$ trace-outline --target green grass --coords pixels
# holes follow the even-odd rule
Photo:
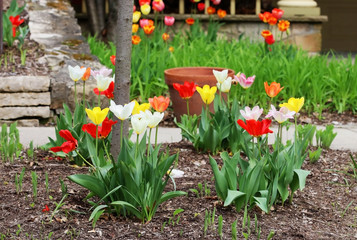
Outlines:
[[[256,80],[249,90],[249,99],[245,100],[250,106],[257,105],[267,108],[267,99],[264,88],[264,81],[270,83],[274,81],[280,83],[284,88],[274,101],[278,104],[286,101],[291,97],[299,98],[305,96],[305,103],[304,110],[309,113],[316,112],[320,114],[324,111],[337,111],[341,113],[347,111],[357,111],[357,68],[352,58],[340,59],[330,53],[325,55],[309,56],[308,52],[300,50],[295,47],[281,43],[276,43],[268,48],[262,43],[255,43],[243,38],[229,41],[224,39],[218,39],[210,42],[203,33],[190,40],[183,33],[171,37],[168,43],[161,39],[162,31],[155,31],[153,35],[148,37],[142,33],[140,28],[138,35],[143,39],[138,46],[133,44],[132,53],[131,87],[130,91],[131,97],[147,102],[147,98],[164,94],[168,94],[167,87],[164,80],[164,70],[168,68],[190,66],[213,66],[233,69],[236,73],[242,72],[249,76],[256,75]],[[88,41],[93,54],[98,56],[102,64],[114,70],[114,66],[110,62],[109,57],[115,54],[115,47],[112,43],[108,45],[89,36]],[[233,88],[231,95],[238,97],[242,94],[243,88]],[[174,47],[174,52],[167,51],[170,46]]]

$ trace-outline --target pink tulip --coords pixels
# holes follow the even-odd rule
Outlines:
[[[172,26],[174,24],[175,20],[176,19],[172,16],[165,16],[164,18],[164,22],[166,26]]]
[[[152,2],[152,6],[153,10],[154,10],[158,12],[163,11],[165,7],[165,5],[163,1],[162,0],[158,1],[153,0],[155,1]]]
[[[244,73],[241,73],[239,76],[235,75],[234,78],[236,82],[237,80],[239,84],[245,89],[249,88],[253,83],[255,79],[255,75],[247,78],[246,77]]]
[[[262,113],[263,113],[263,109],[258,106],[253,107],[253,109],[250,109],[250,107],[246,106],[244,110],[240,110],[241,115],[247,120],[250,120],[255,119],[253,120],[258,120]]]
[[[221,2],[221,0],[211,0],[214,5],[219,5]]]
[[[133,6],[133,12],[137,11],[136,10],[136,6],[134,4]]]
[[[293,119],[294,117],[295,111],[291,111],[286,107],[281,107],[279,111],[277,111],[275,107],[272,105],[271,104],[271,109],[266,116],[266,118],[273,117],[277,122],[281,124],[282,123],[289,119]]]
[[[274,8],[272,11],[272,15],[278,20],[283,16],[284,12],[284,10],[278,8]]]
[[[149,19],[140,19],[139,24],[141,28],[142,28],[147,25],[149,25]]]

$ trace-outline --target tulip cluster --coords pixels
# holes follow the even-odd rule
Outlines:
[[[276,25],[277,23],[277,26],[280,32],[280,39],[282,39],[282,36],[285,31],[288,37],[289,33],[290,22],[286,20],[280,20],[285,12],[281,9],[275,8],[271,11],[273,12],[267,12],[261,13],[260,12],[259,17],[264,23],[268,23],[268,25],[272,27]],[[274,43],[275,41],[273,34],[270,30],[262,30],[261,35],[264,39],[267,44],[270,45]]]

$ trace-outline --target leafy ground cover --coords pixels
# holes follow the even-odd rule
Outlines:
[[[65,161],[60,161],[47,153],[37,150],[33,159],[24,154],[12,164],[4,163],[0,165],[0,193],[2,197],[0,212],[0,227],[1,239],[15,238],[20,239],[165,239],[219,239],[219,216],[223,217],[222,232],[223,239],[232,239],[232,224],[236,221],[236,228],[238,239],[243,239],[243,233],[251,233],[250,239],[256,239],[258,235],[257,229],[261,228],[260,239],[266,239],[270,233],[274,232],[273,239],[353,239],[357,237],[357,203],[355,202],[357,189],[357,179],[350,166],[351,162],[348,151],[340,151],[324,150],[320,159],[316,164],[305,163],[303,168],[312,172],[307,179],[306,188],[301,192],[297,192],[291,205],[287,203],[283,206],[277,204],[269,214],[265,214],[257,208],[249,212],[250,220],[250,227],[243,227],[243,211],[237,213],[233,207],[223,207],[222,203],[217,199],[214,186],[212,171],[208,161],[208,155],[196,152],[188,142],[181,142],[167,145],[172,153],[179,151],[178,169],[185,171],[184,177],[176,179],[176,186],[178,190],[187,191],[188,195],[170,200],[162,205],[155,216],[150,222],[143,224],[134,219],[121,217],[105,214],[98,221],[94,230],[88,220],[90,215],[90,205],[83,201],[88,192],[65,178],[69,175],[88,172],[88,168],[76,168],[70,165]],[[24,167],[26,168],[20,193],[16,193],[15,174],[19,175]],[[32,171],[37,174],[37,196],[35,201],[33,194],[33,188]],[[213,213],[215,208],[214,221],[208,222],[206,214]],[[254,227],[256,215],[258,227]],[[167,190],[174,187],[169,183]],[[49,207],[49,211],[45,211],[45,205]],[[46,174],[49,178],[46,185]]]

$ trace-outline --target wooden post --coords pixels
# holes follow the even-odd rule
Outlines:
[[[180,0],[179,3],[179,14],[184,14],[185,13],[184,10],[185,12],[184,0]]]
[[[205,0],[205,8],[204,13],[207,14],[208,14],[207,9],[210,5],[210,0]]]
[[[260,12],[261,14],[261,0],[256,0],[256,5],[255,14],[258,15],[259,15]]]
[[[236,13],[236,1],[235,0],[231,0],[230,7],[230,13],[231,15],[235,15]]]
[[[3,16],[2,17],[3,13],[3,0],[0,0],[0,56],[3,52],[3,24],[2,20]]]

